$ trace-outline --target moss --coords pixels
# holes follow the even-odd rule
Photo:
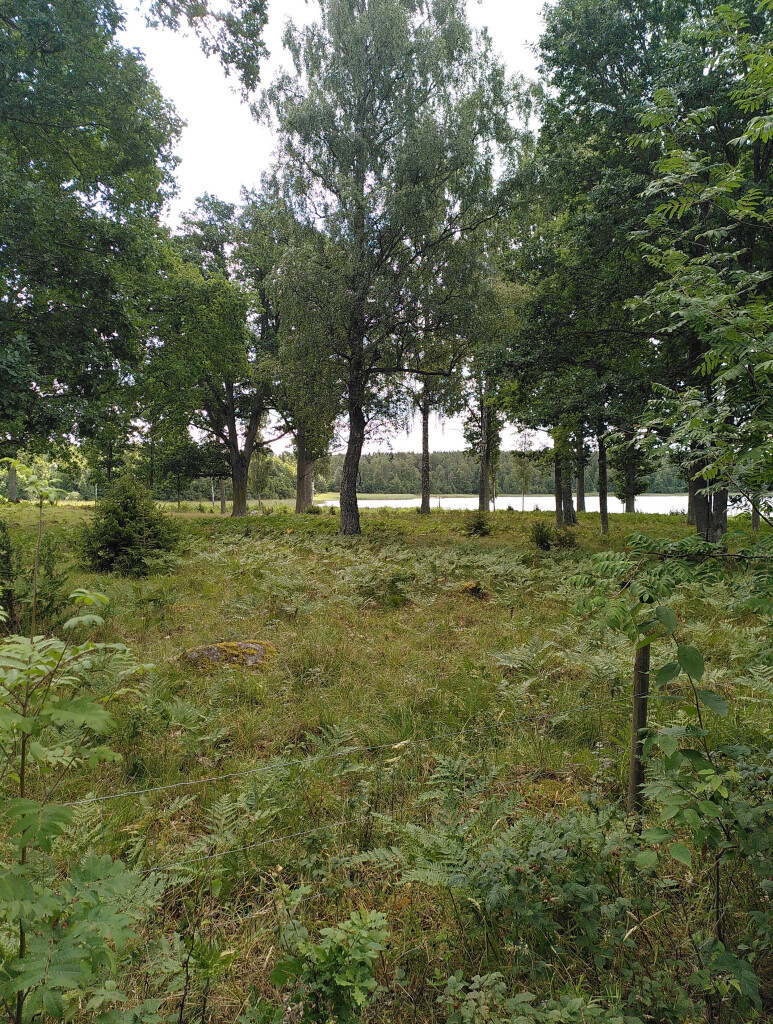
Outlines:
[[[270,643],[260,640],[236,641],[222,642],[189,649],[183,655],[184,660],[199,668],[206,668],[226,666],[240,666],[252,668],[262,667],[272,661],[277,656],[276,648]]]

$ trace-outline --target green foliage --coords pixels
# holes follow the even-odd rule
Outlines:
[[[490,519],[485,513],[478,512],[470,515],[467,519],[465,526],[465,533],[471,537],[485,537],[490,535],[492,531],[492,525]]]
[[[304,938],[295,940],[292,957],[277,964],[271,975],[272,983],[282,988],[291,984],[297,987],[292,1001],[302,1004],[303,1020],[324,1024],[332,1017],[344,1024],[360,1020],[363,1010],[378,998],[379,987],[374,974],[376,963],[386,946],[388,935],[386,916],[377,912],[360,910],[340,925],[321,929],[322,942],[315,944]]]
[[[168,556],[178,547],[181,532],[173,520],[157,507],[149,494],[131,477],[123,477],[113,485],[110,492],[95,508],[90,522],[81,531],[79,545],[84,557],[93,568],[99,571],[114,571],[127,575],[145,575],[157,567],[168,563]]]
[[[619,1008],[607,1008],[599,1001],[579,995],[563,994],[557,999],[539,1000],[533,993],[525,992],[509,999],[502,974],[477,975],[469,982],[465,981],[462,972],[458,970],[447,982],[438,1002],[448,1012],[447,1024],[550,1024],[585,1024],[592,1021],[601,1024],[643,1024],[639,1016],[630,1016]]]
[[[172,187],[173,144],[182,126],[160,94],[139,52],[119,45],[122,15],[113,0],[68,0],[46,3],[35,0],[18,0],[0,26],[0,64],[5,85],[0,100],[0,241],[4,265],[0,278],[0,417],[3,423],[3,447],[15,454],[24,445],[60,444],[67,433],[88,433],[118,375],[117,369],[135,363],[141,312],[134,297],[143,293],[148,250],[158,211]]]
[[[16,789],[3,805],[4,856],[0,865],[0,914],[6,939],[0,954],[0,996],[14,1024],[45,1017],[71,1017],[86,1003],[91,1011],[107,1008],[124,998],[113,981],[117,954],[133,936],[131,901],[139,880],[108,856],[89,853],[62,873],[57,848],[74,817],[71,808],[51,803],[51,794],[73,770],[117,758],[101,739],[113,729],[113,719],[102,703],[89,695],[89,681],[95,671],[119,683],[138,668],[124,647],[11,636],[0,643],[0,740],[1,776]],[[65,624],[69,632],[101,624],[100,617],[85,610]],[[83,609],[102,607],[107,601],[101,595],[77,592],[70,598]]]
[[[536,520],[530,526],[530,536],[538,550],[549,551],[552,547],[556,539],[555,532],[550,525],[540,520]]]

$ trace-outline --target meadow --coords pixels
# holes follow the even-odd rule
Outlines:
[[[136,936],[117,957],[111,976],[139,1021],[604,1021],[769,1020],[773,990],[768,838],[751,849],[749,836],[767,830],[771,815],[770,712],[773,677],[768,531],[753,537],[741,519],[730,543],[732,558],[697,548],[690,528],[677,516],[611,516],[611,536],[601,538],[597,515],[581,515],[570,546],[538,550],[534,530],[553,516],[498,511],[482,521],[468,513],[365,510],[361,538],[341,538],[335,513],[297,516],[279,508],[233,521],[185,506],[182,551],[155,574],[139,579],[90,572],[78,559],[73,540],[88,508],[45,507],[43,568],[63,594],[82,588],[108,597],[103,624],[77,627],[95,641],[124,644],[145,668],[118,689],[95,669],[88,684],[116,718],[110,745],[121,758],[81,768],[63,780],[56,800],[72,806],[75,825],[56,841],[55,855],[63,866],[91,851],[123,860],[136,880],[131,896]],[[678,644],[702,653],[713,697],[697,720],[677,682],[666,683],[652,709],[653,727],[677,738],[653,745],[644,821],[628,818],[623,807],[629,766],[632,669],[637,639],[626,616],[655,601],[678,615]],[[192,668],[184,658],[190,647],[228,641],[261,641],[274,653],[261,667]],[[671,760],[679,745],[710,745],[714,777],[694,765],[702,790],[662,821],[670,770],[678,793],[693,792]],[[0,507],[20,567],[32,565],[37,511],[33,505]],[[669,661],[667,630],[653,643],[653,671]],[[52,602],[45,630],[56,633],[68,611]],[[727,826],[717,849],[710,830],[716,820]]]

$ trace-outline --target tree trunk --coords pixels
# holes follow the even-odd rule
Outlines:
[[[226,486],[225,479],[221,477],[220,480],[220,515],[227,515]]]
[[[585,480],[585,468],[586,464],[585,453],[584,438],[579,436],[577,447],[577,512],[585,513],[586,509]]]
[[[360,518],[357,497],[357,484],[362,450],[364,445],[366,421],[362,406],[353,401],[349,404],[349,438],[342,472],[340,490],[340,524],[339,531],[341,535],[352,536],[361,534]]]
[[[761,527],[761,516],[758,505],[762,497],[758,495],[753,498],[755,503],[752,507],[752,513],[751,526],[753,532],[759,532]]]
[[[696,494],[695,500],[696,524],[697,534],[706,542],[716,544],[720,542],[727,531],[728,515],[728,492],[725,488],[714,493],[705,494]],[[699,488],[705,486],[705,482],[699,476],[698,481]]]
[[[556,511],[556,529],[563,529],[563,492],[562,469],[561,461],[557,452],[554,457],[554,488]]]
[[[563,526],[566,527],[577,525],[577,519],[573,502],[572,487],[572,462],[571,457],[566,457],[562,469],[562,488]]]
[[[19,502],[18,489],[18,478],[16,465],[8,465],[7,481],[8,497],[9,502],[14,504]]]
[[[241,452],[232,459],[232,478],[233,490],[232,517],[241,517],[248,515],[247,494],[249,462]]]
[[[211,477],[211,492],[212,508],[214,512],[215,506],[215,488],[214,477]]]
[[[490,500],[491,494],[490,489],[491,467],[489,441],[490,443],[490,431],[488,419],[490,412],[485,402],[485,395],[481,395],[481,401],[480,469],[479,490],[479,511],[487,513],[490,509]]]
[[[181,483],[179,473],[176,478],[177,505],[178,512],[180,510],[181,502]]]
[[[609,534],[608,504],[608,467],[606,446],[603,437],[603,429],[600,428],[597,436],[598,452],[598,485],[601,533],[605,536]]]
[[[421,501],[420,514],[427,516],[430,512],[430,501],[431,497],[430,486],[430,460],[429,437],[430,405],[427,398],[423,396],[421,405],[422,421],[422,444],[421,467]]]
[[[727,532],[728,528],[728,502],[729,494],[726,488],[715,493],[712,497],[711,543],[720,543]]]
[[[631,514],[635,513],[636,484],[636,465],[635,458],[631,457],[626,461],[625,470],[625,510],[626,514]]]
[[[699,485],[697,481],[690,476],[688,483],[688,498],[687,521],[687,525],[696,525],[696,496]]]
[[[112,483],[113,459],[113,445],[111,442],[108,446],[107,462],[106,469],[106,475],[108,486]]]
[[[305,442],[305,431],[303,427],[298,427],[296,435],[297,463],[296,505],[295,510],[296,514],[304,514],[313,503],[313,463]]]

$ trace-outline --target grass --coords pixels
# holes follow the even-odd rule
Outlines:
[[[361,905],[387,912],[392,932],[390,951],[379,970],[387,992],[364,1019],[375,1021],[441,1020],[431,979],[462,967],[469,976],[492,966],[490,949],[465,950],[464,928],[453,903],[427,888],[401,885],[396,865],[378,852],[396,845],[405,824],[427,825],[438,815],[438,786],[469,793],[471,807],[486,797],[516,795],[522,810],[547,816],[578,803],[587,789],[612,802],[623,792],[627,768],[631,643],[572,613],[579,596],[574,578],[595,551],[622,550],[631,532],[675,540],[692,532],[678,517],[611,515],[609,538],[600,537],[598,515],[580,515],[576,550],[544,554],[534,550],[530,524],[554,518],[547,513],[491,513],[491,535],[469,538],[470,513],[363,510],[363,538],[339,538],[336,515],[298,516],[271,505],[266,515],[226,520],[188,506],[179,515],[186,523],[186,549],[171,573],[140,580],[93,574],[71,561],[68,585],[102,591],[111,601],[98,639],[127,644],[141,662],[155,666],[134,691],[115,703],[119,729],[112,743],[123,759],[71,780],[61,798],[75,800],[137,790],[143,794],[80,807],[78,827],[95,845],[143,870],[171,864],[166,891],[148,922],[147,949],[138,948],[127,971],[134,993],[154,991],[163,942],[204,927],[234,954],[208,991],[211,1020],[236,1021],[251,991],[276,1002],[268,977],[286,887],[310,886],[301,919],[313,932]],[[675,605],[710,651],[717,680],[729,679],[755,643],[755,625],[702,585],[681,588]],[[260,672],[240,667],[197,673],[180,660],[186,650],[201,643],[266,639],[277,649],[277,657]],[[87,508],[62,505],[45,511],[45,528],[67,551]],[[0,514],[27,560],[33,546],[35,509],[4,506]],[[161,787],[245,772],[238,778],[153,792]],[[166,1009],[177,1016],[180,996],[168,995]],[[737,728],[755,716],[741,704]]]

